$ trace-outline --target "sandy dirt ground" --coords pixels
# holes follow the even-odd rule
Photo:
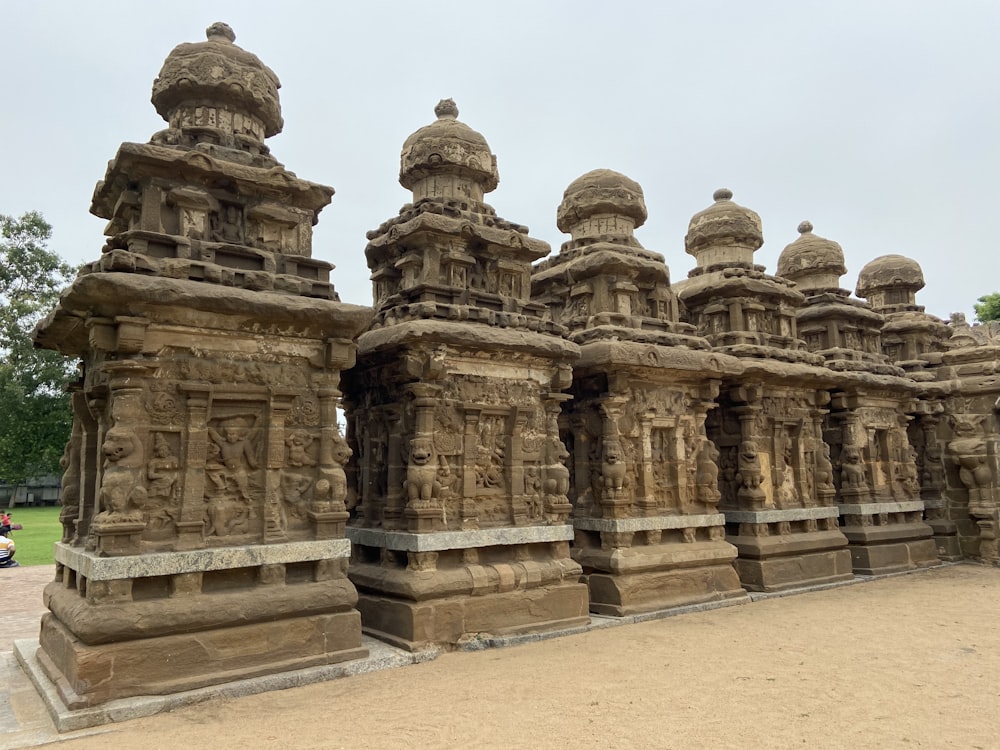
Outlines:
[[[58,743],[62,749],[255,748],[796,748],[999,748],[1000,734],[1000,569],[961,565],[846,586],[484,652],[445,654],[433,662],[300,688],[225,701],[215,701],[105,728],[100,734]]]

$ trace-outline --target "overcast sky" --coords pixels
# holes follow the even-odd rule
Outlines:
[[[5,83],[0,130],[4,167],[0,188],[0,214],[40,210],[55,228],[51,247],[75,264],[99,257],[105,222],[89,214],[91,192],[122,141],[145,142],[165,125],[149,103],[151,84],[175,44],[205,40],[204,29],[218,19],[234,27],[238,45],[256,54],[278,74],[285,130],[268,141],[274,155],[299,177],[334,186],[337,192],[315,230],[314,256],[335,263],[334,282],[344,301],[371,304],[364,233],[397,213],[410,196],[397,182],[400,146],[410,133],[434,120],[433,107],[444,96],[456,99],[462,121],[484,134],[498,158],[500,187],[486,199],[503,218],[523,224],[556,250],[565,237],[555,227],[555,211],[569,182],[593,168],[623,171],[643,187],[650,217],[636,234],[645,247],[663,253],[676,281],[695,265],[682,246],[689,218],[710,204],[715,188],[730,187],[737,202],[761,214],[766,242],[756,257],[771,273],[802,219],[812,220],[816,233],[842,243],[849,267],[841,286],[853,291],[861,266],[879,255],[899,252],[920,262],[928,284],[917,300],[938,317],[972,309],[975,298],[1000,289],[997,241],[1000,176],[1000,3],[995,0],[810,0],[705,2],[559,1],[256,2],[6,1],[0,7],[0,65]]]

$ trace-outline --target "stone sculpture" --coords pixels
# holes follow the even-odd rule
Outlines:
[[[460,121],[454,101],[442,100],[435,109],[436,120],[407,137],[401,152],[400,184],[412,191],[412,201],[370,235],[366,255],[372,273],[375,317],[358,341],[360,362],[344,381],[348,437],[358,458],[360,497],[348,533],[356,548],[349,574],[360,590],[360,606],[368,631],[412,650],[430,643],[451,644],[473,631],[531,631],[586,621],[587,588],[578,582],[580,568],[570,558],[566,471],[557,418],[579,347],[562,339],[562,327],[543,314],[543,306],[530,299],[530,264],[548,253],[548,245],[530,237],[526,228],[500,218],[483,199],[498,183],[497,161],[484,137]]]
[[[754,252],[764,243],[760,216],[733,201],[731,190],[717,190],[712,205],[691,217],[684,249],[695,258],[696,266],[675,288],[690,320],[716,351],[738,358],[740,365],[720,383],[720,394],[707,416],[706,431],[720,451],[720,508],[725,514],[727,538],[740,551],[735,565],[745,588],[769,591],[817,582],[850,578],[850,556],[846,539],[837,527],[838,512],[831,493],[817,482],[817,450],[822,443],[829,384],[822,356],[810,351],[798,328],[798,315],[806,299],[790,279],[766,274],[763,267],[754,263]],[[811,269],[823,280],[838,269],[805,252],[796,265]]]
[[[74,437],[67,449],[63,541],[56,549],[58,577],[47,589],[38,660],[68,707],[77,708],[128,696],[178,691],[250,676],[351,659],[363,654],[356,590],[343,573],[346,557],[343,456],[334,459],[340,371],[353,363],[354,338],[370,319],[369,309],[341,304],[329,280],[330,264],[311,258],[311,230],[334,190],[296,178],[271,156],[263,139],[282,130],[277,77],[257,57],[236,46],[231,28],[214,23],[201,43],[180,45],[169,55],[153,87],[153,104],[169,125],[145,144],[124,143],[95,191],[92,211],[110,222],[101,259],[85,266],[58,306],[36,332],[38,343],[82,360],[83,377],[73,390]],[[327,488],[328,509],[307,510],[321,483]]]
[[[763,509],[767,501],[767,496],[761,485],[764,480],[761,462],[755,441],[748,440],[741,443],[738,458],[738,471],[736,478],[740,485],[738,496],[741,504],[747,504],[751,509],[758,510]]]
[[[573,368],[572,400],[564,404],[559,427],[571,452],[567,491],[573,503],[574,557],[583,567],[590,590],[590,610],[605,615],[621,615],[744,596],[732,565],[735,549],[723,539],[718,486],[718,450],[705,436],[705,414],[713,403],[721,374],[738,368],[734,359],[710,354],[708,342],[680,319],[680,308],[662,255],[644,249],[632,233],[647,217],[641,186],[623,174],[601,168],[582,175],[568,186],[557,212],[557,225],[571,236],[557,255],[536,266],[531,278],[533,299],[545,304],[552,318],[567,326],[568,339],[581,347],[581,359]]]
[[[841,478],[838,501],[843,531],[849,542],[854,571],[868,576],[936,564],[938,557],[931,527],[922,522],[924,505],[915,483],[916,467],[907,429],[918,385],[883,353],[883,332],[887,318],[870,304],[851,298],[848,291],[840,288],[840,278],[846,271],[842,249],[838,243],[815,234],[811,222],[800,223],[799,237],[782,251],[778,264],[778,274],[794,282],[805,297],[805,303],[797,312],[798,327],[810,351],[820,354],[831,373],[827,386],[831,396],[830,413],[824,424],[824,450],[828,442],[840,456]],[[859,277],[859,289],[882,289],[882,284],[898,284],[896,272],[885,274],[877,267],[864,269]],[[876,298],[901,299],[899,289],[884,294],[871,292]]]

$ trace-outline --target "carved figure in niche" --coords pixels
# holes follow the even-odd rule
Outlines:
[[[815,475],[817,484],[819,488],[828,490],[834,488],[833,479],[833,467],[830,454],[830,447],[826,442],[822,442],[820,452],[816,459],[816,470]]]
[[[438,465],[434,460],[433,440],[427,436],[410,439],[410,455],[405,484],[405,488],[410,506],[414,508],[426,508],[433,507],[433,501],[439,497],[441,487],[437,480]]]
[[[543,488],[546,496],[555,496],[565,498],[569,490],[569,472],[563,463],[569,456],[562,442],[557,437],[551,436],[548,441],[546,453],[546,463],[543,469]]]
[[[457,494],[459,477],[452,469],[451,465],[446,456],[439,454],[438,459],[437,482],[440,487],[439,495],[442,500],[449,500]]]
[[[686,473],[686,487],[691,488],[697,486],[697,454],[699,447],[699,441],[694,432],[693,425],[687,424],[684,431],[684,443],[685,447],[684,462]]]
[[[138,483],[138,478],[143,462],[143,450],[141,442],[133,430],[115,425],[106,433],[101,452],[105,455],[104,471],[99,495],[101,511],[94,520],[106,523],[134,523],[142,521],[142,512],[136,509],[142,507],[146,500],[146,489]]]
[[[308,503],[308,491],[314,482],[309,475],[290,472],[283,472],[281,477],[282,505],[279,511],[280,515],[284,517],[281,523],[282,528],[288,516],[303,521]]]
[[[249,532],[249,512],[247,506],[239,501],[220,498],[210,502],[206,510],[207,522],[205,526],[205,537],[213,536],[220,537],[236,534],[245,534]]]
[[[779,489],[779,497],[783,507],[792,504],[798,500],[798,490],[795,484],[795,477],[794,468],[792,464],[792,445],[791,438],[787,438],[784,442],[783,455],[783,459],[782,480]]]
[[[70,543],[75,535],[75,524],[79,511],[79,497],[80,493],[79,472],[79,452],[81,440],[78,434],[75,430],[65,448],[59,463],[62,470],[60,497],[61,510],[59,516],[59,520],[63,528],[62,542]]]
[[[842,454],[841,477],[841,487],[853,490],[862,490],[867,489],[867,485],[865,475],[865,468],[862,461],[861,452],[859,448],[855,446],[845,446]]]
[[[740,449],[738,457],[738,471],[736,477],[741,486],[738,491],[738,498],[743,502],[748,502],[751,508],[758,509],[763,507],[766,497],[765,491],[761,486],[764,478],[763,476],[761,462],[755,441],[747,440],[742,443]]]
[[[682,529],[682,535],[684,543],[692,543],[696,542],[696,528],[690,527],[686,527]]]
[[[313,466],[317,463],[307,452],[314,439],[312,435],[303,429],[294,429],[285,439],[285,443],[288,448],[287,457],[287,464],[294,467]]]
[[[173,453],[168,442],[162,434],[156,433],[154,437],[153,450],[154,456],[147,465],[147,497],[149,501],[148,518],[147,523],[152,530],[160,530],[166,528],[173,520],[174,510],[173,505],[175,490],[179,473],[179,461]]]
[[[654,485],[658,505],[665,505],[667,500],[666,489],[670,485],[669,478],[669,437],[666,430],[654,429],[652,433],[652,468]]]
[[[905,460],[900,468],[901,474],[901,481],[904,493],[908,498],[913,498],[919,496],[920,486],[918,478],[917,461],[918,456],[916,450],[910,447]]]
[[[987,462],[987,451],[986,442],[982,434],[981,424],[983,417],[979,415],[957,415],[951,420],[955,436],[949,443],[948,447],[959,470],[959,478],[968,491],[970,506],[981,506],[976,509],[977,514],[983,512],[983,506],[989,502],[993,480],[992,472]]]
[[[206,448],[206,475],[211,485],[210,491],[214,493],[223,492],[226,490],[225,467],[222,463],[220,447],[214,442],[208,442]]]
[[[740,483],[738,479],[738,451],[735,446],[731,446],[720,452],[720,458],[719,460],[721,480],[724,485],[726,497],[731,501],[736,489]]]
[[[944,480],[945,472],[939,444],[936,438],[930,437],[925,443],[921,478],[923,487],[927,489],[940,490],[944,488]]]
[[[230,204],[224,207],[219,213],[212,215],[212,240],[236,244],[242,244],[243,240],[242,222],[241,212],[237,206]]]
[[[344,468],[349,460],[353,453],[345,438],[337,432],[333,437],[331,449],[331,456],[334,462],[334,466],[325,469],[324,473],[330,486],[330,501],[336,506],[343,504],[344,508],[353,507],[356,503],[356,499],[348,506],[349,491],[346,473]]]
[[[697,498],[700,502],[708,504],[717,504],[721,498],[721,493],[718,488],[718,479],[719,473],[718,462],[720,455],[719,450],[711,440],[705,439],[697,457],[697,471],[696,476]]]
[[[538,466],[525,466],[525,490],[527,510],[528,517],[534,519],[541,518],[543,511],[541,494],[542,492],[542,483]]]
[[[621,443],[618,439],[607,439],[604,444],[602,472],[604,490],[613,493],[621,492],[625,484],[627,468]]]
[[[154,456],[147,465],[147,477],[149,481],[147,491],[149,498],[162,498],[168,501],[172,498],[177,480],[179,465],[178,459],[174,456],[169,444],[162,434],[158,433],[154,437],[153,452]]]
[[[502,483],[502,464],[499,459],[503,454],[498,455],[498,449],[491,449],[483,444],[477,446],[475,469],[476,475],[477,487],[488,489],[500,487]]]
[[[225,478],[235,484],[242,498],[247,501],[251,501],[247,468],[254,469],[258,467],[251,440],[251,433],[256,423],[256,417],[250,427],[242,417],[234,417],[221,422],[222,434],[209,426],[208,434],[218,447],[225,471]]]

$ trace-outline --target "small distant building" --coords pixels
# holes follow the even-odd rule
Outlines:
[[[19,506],[51,506],[59,504],[61,482],[59,477],[52,475],[48,475],[30,479],[26,483],[13,484],[0,483],[0,508],[7,508]]]

